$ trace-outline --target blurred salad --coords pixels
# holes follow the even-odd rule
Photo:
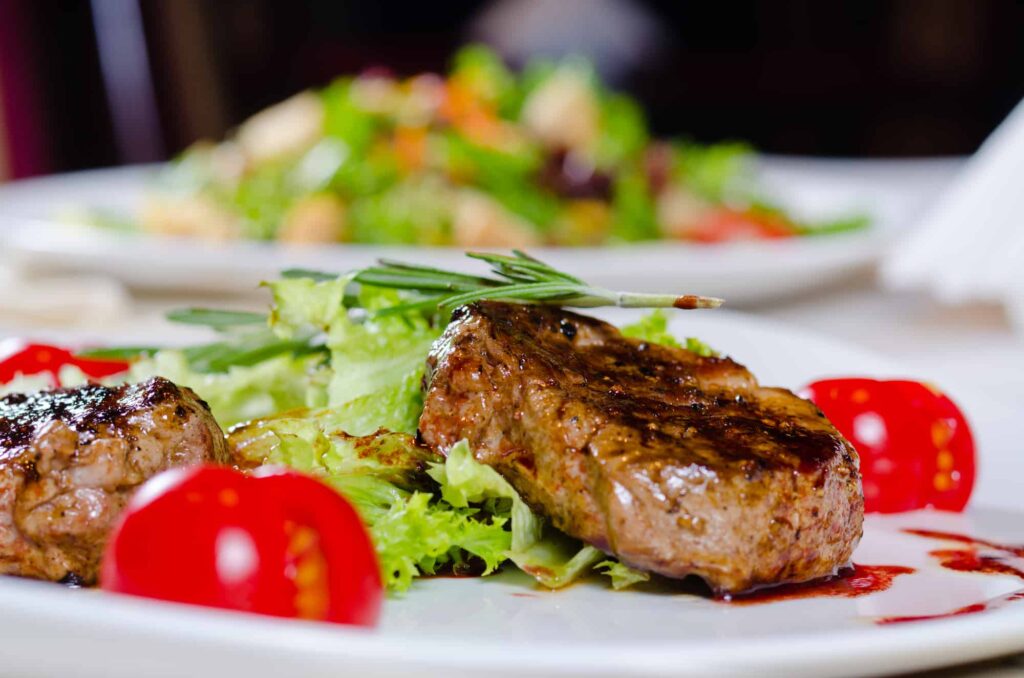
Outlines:
[[[147,232],[214,239],[250,239],[305,243],[343,242],[397,245],[454,245],[464,247],[517,247],[543,245],[592,245],[668,239],[702,242],[783,238],[856,229],[868,224],[862,216],[819,225],[798,221],[760,195],[750,176],[751,149],[737,142],[710,145],[652,139],[637,101],[605,88],[588,63],[577,59],[534,62],[515,74],[489,49],[473,45],[457,53],[448,77],[427,74],[401,79],[380,71],[342,78],[322,90],[303,92],[256,115],[222,143],[197,143],[166,169],[142,210],[139,223]]]

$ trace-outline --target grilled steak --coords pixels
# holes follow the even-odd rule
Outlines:
[[[0,399],[0,574],[89,583],[95,581],[106,535],[134,489],[148,478],[167,468],[226,458],[224,437],[206,406],[194,393],[159,377],[137,384],[112,388],[97,385],[28,394],[13,394]]]
[[[697,574],[718,592],[731,593],[784,582],[798,582],[829,575],[847,563],[862,533],[863,505],[856,452],[813,405],[784,389],[761,387],[750,372],[728,358],[701,357],[691,352],[626,338],[610,324],[556,308],[485,302],[462,308],[431,352],[425,409],[419,424],[423,441],[442,451],[467,438],[478,460],[497,469],[535,509],[550,517],[556,527],[613,555],[632,566],[676,578]]]

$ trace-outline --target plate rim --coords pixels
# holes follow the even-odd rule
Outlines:
[[[861,628],[738,639],[701,639],[694,641],[627,641],[613,644],[591,641],[531,641],[529,657],[516,669],[538,675],[577,676],[687,676],[748,674],[752,672],[792,675],[864,675],[928,669],[990,658],[1024,650],[1024,608],[1011,606],[975,615],[892,626],[868,625]],[[276,659],[318,669],[356,667],[371,669],[414,665],[425,675],[438,675],[442,672],[486,672],[501,668],[495,662],[506,655],[511,646],[500,641],[476,639],[471,643],[435,635],[421,638],[410,632],[381,634],[374,631],[306,621],[279,619],[93,591],[69,592],[44,582],[0,578],[0,602],[7,616],[20,614],[35,624],[88,628],[91,635],[121,643],[127,634],[167,647],[204,643],[229,656],[254,650]],[[103,614],[95,615],[95,598],[105,598]],[[395,647],[402,648],[402,658],[394,657]],[[0,655],[10,655],[9,645]]]

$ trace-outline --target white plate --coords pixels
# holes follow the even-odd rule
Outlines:
[[[703,246],[678,243],[659,243],[613,248],[535,248],[532,253],[595,284],[638,291],[663,291],[668,288],[724,297],[734,304],[750,303],[832,283],[875,262],[885,246],[945,184],[961,163],[953,159],[875,161],[765,158],[759,168],[766,190],[808,218],[827,218],[853,213],[870,213],[876,221],[870,230],[827,237]],[[291,247],[265,243],[235,242],[221,245],[109,233],[54,223],[53,216],[63,207],[100,206],[132,212],[154,167],[97,171],[45,178],[0,187],[0,238],[6,232],[6,250],[27,268],[83,271],[113,275],[136,287],[231,292],[246,292],[284,268],[299,267],[340,271],[367,265],[379,257],[411,258],[427,256],[438,265],[466,268],[462,250],[342,245]]]
[[[940,544],[900,532],[901,527],[929,528],[976,535],[1006,542],[1024,542],[1024,514],[982,508],[965,515],[929,513],[869,518],[856,563],[913,566],[919,571],[898,578],[889,591],[853,599],[823,598],[734,607],[678,592],[612,591],[600,582],[585,582],[554,593],[536,589],[527,578],[513,572],[486,579],[436,579],[417,582],[407,596],[387,601],[382,627],[371,632],[213,611],[11,579],[0,580],[0,667],[15,675],[150,676],[375,676],[581,676],[783,675],[830,676],[919,670],[1024,650],[1024,602],[991,611],[942,621],[876,626],[875,617],[942,613],[1024,587],[1014,578],[952,573],[933,564],[926,553]],[[672,330],[681,336],[696,335],[750,366],[764,383],[796,388],[814,378],[843,374],[898,376],[901,370],[875,354],[737,314],[717,313],[676,313]],[[998,460],[988,460],[996,472],[1014,472]],[[608,319],[626,321],[631,314],[615,311]]]

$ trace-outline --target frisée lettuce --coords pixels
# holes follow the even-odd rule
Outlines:
[[[335,426],[349,434],[365,435],[381,429],[414,434],[422,407],[421,383],[430,346],[441,333],[423,314],[374,315],[376,311],[399,303],[401,299],[397,291],[362,285],[354,297],[346,301],[346,290],[351,287],[351,276],[343,276],[333,280],[317,281],[306,278],[285,278],[269,284],[275,301],[269,323],[276,333],[285,338],[294,337],[312,328],[323,332],[331,371],[326,394],[326,404],[332,410]],[[352,317],[353,307],[360,309],[361,317]]]
[[[508,559],[545,586],[557,589],[585,575],[602,560],[615,588],[645,580],[647,576],[611,559],[593,547],[585,546],[551,528],[524,503],[512,486],[493,469],[476,461],[464,440],[453,446],[445,458],[420,445],[408,434],[384,431],[365,436],[352,436],[336,428],[337,421],[330,409],[265,418],[233,428],[227,439],[234,459],[253,464],[281,464],[323,478],[352,502],[366,522],[378,554],[385,583],[390,590],[405,591],[416,577],[448,570],[490,574]]]

